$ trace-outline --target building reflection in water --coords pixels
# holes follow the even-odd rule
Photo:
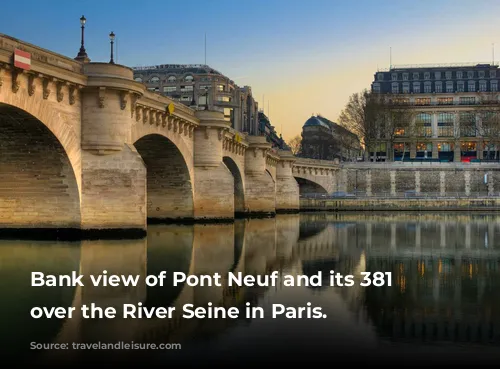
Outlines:
[[[397,350],[398,344],[407,343],[406,348],[420,348],[422,343],[443,342],[460,344],[462,348],[479,344],[486,350],[500,341],[500,298],[497,293],[500,283],[499,266],[500,254],[499,215],[404,214],[335,214],[311,213],[298,215],[283,215],[268,219],[236,220],[234,224],[188,225],[150,225],[146,240],[98,240],[73,243],[25,241],[0,241],[0,289],[3,295],[1,310],[3,347],[12,347],[8,354],[28,356],[30,360],[74,360],[76,356],[87,357],[89,352],[72,350],[39,352],[28,350],[30,342],[167,342],[184,344],[182,352],[153,353],[160,359],[207,360],[222,352],[231,352],[233,356],[248,355],[249,346],[257,356],[272,347],[275,354],[342,352],[379,350],[383,341],[391,342],[390,350]],[[49,274],[70,274],[73,269],[84,275],[107,273],[145,276],[166,271],[169,279],[174,271],[196,275],[233,272],[241,272],[247,275],[264,275],[276,269],[280,274],[315,275],[321,270],[324,283],[323,287],[230,287],[225,279],[220,287],[163,286],[153,287],[93,287],[88,278],[84,280],[85,287],[55,287],[33,288],[29,286],[31,271],[39,271]],[[28,314],[32,306],[72,306],[77,308],[94,303],[101,307],[115,306],[120,317],[122,304],[141,302],[145,307],[175,306],[173,319],[85,319],[79,314],[68,320],[31,319]],[[250,320],[241,314],[239,319],[182,319],[182,305],[206,306],[209,302],[219,306],[244,308],[247,302],[264,307],[266,318]],[[359,283],[361,272],[392,272],[392,286],[376,287],[328,287],[328,275],[331,270],[344,274],[353,274]],[[304,306],[308,302],[322,307],[328,319],[270,319],[273,303],[294,307]],[[109,352],[121,359],[128,356],[124,351]]]

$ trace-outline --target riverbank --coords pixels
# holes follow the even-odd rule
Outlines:
[[[300,211],[401,211],[500,211],[500,197],[493,198],[421,198],[417,199],[385,198],[356,198],[334,199],[320,199],[300,198]]]

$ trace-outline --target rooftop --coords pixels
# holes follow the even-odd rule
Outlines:
[[[331,126],[326,122],[318,116],[311,116],[305,123],[303,126],[304,127],[315,126],[322,126],[328,129],[331,129]]]
[[[355,135],[351,131],[337,123],[331,121],[326,118],[321,116],[322,115],[318,115],[316,116],[312,116],[307,120],[303,126],[304,127],[317,126],[321,126],[326,128],[330,130],[339,130]]]
[[[441,68],[464,68],[468,67],[483,68],[498,68],[500,63],[494,62],[465,62],[463,63],[445,63],[417,64],[397,65],[393,65],[389,68],[377,68],[379,72],[387,71],[412,69],[418,69]]]
[[[148,73],[179,74],[185,74],[189,73],[197,75],[208,74],[215,74],[228,79],[231,84],[234,84],[234,81],[216,70],[207,65],[203,64],[161,64],[163,65],[145,66],[137,66],[132,68],[134,73],[139,73],[143,72]]]
[[[161,64],[163,65],[145,66],[139,66],[131,68],[135,71],[157,71],[172,70],[178,73],[183,70],[189,69],[190,70],[198,70],[216,74],[221,74],[221,73],[212,68],[207,65],[201,64]]]

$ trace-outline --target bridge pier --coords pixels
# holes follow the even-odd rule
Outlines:
[[[85,64],[85,72],[92,82],[92,86],[88,86],[82,90],[82,140],[81,144],[82,154],[81,158],[82,178],[81,203],[81,230],[119,229],[123,230],[132,229],[145,232],[147,220],[146,199],[147,195],[146,180],[147,173],[143,160],[130,141],[132,122],[130,110],[123,109],[124,87],[131,93],[140,93],[134,90],[140,88],[131,81],[122,81],[124,76],[132,77],[132,71],[122,66],[99,63]],[[102,86],[110,85],[109,78],[119,79],[122,85],[120,89]]]
[[[270,173],[266,169],[266,160],[267,152],[271,149],[271,144],[267,142],[265,137],[261,136],[248,136],[249,146],[245,154],[245,173],[246,177],[245,188],[245,200],[248,213],[263,215],[274,215],[276,212],[276,184]]]
[[[296,159],[294,155],[289,151],[280,151],[280,160],[277,165],[276,170],[276,213],[299,212],[299,186],[292,173],[293,164]]]
[[[230,171],[223,162],[223,145],[224,133],[230,126],[230,122],[225,121],[222,113],[213,111],[197,111],[196,115],[200,122],[194,133],[194,219],[234,219],[234,178]]]

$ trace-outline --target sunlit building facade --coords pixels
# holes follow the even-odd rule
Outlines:
[[[371,150],[371,159],[377,159],[447,161],[468,161],[480,159],[497,159],[500,141],[500,135],[498,107],[500,102],[498,82],[500,77],[497,64],[479,64],[404,66],[394,66],[389,69],[376,72],[371,87],[373,93],[382,94],[392,106],[411,110],[411,124],[402,123],[400,128],[395,127],[394,136],[389,140],[383,141]]]
[[[207,105],[210,110],[219,110],[224,113],[226,119],[231,122],[232,127],[242,132],[246,132],[252,135],[259,135],[258,105],[252,95],[252,91],[250,86],[239,87],[229,78],[218,71],[206,65],[178,64],[164,64],[160,65],[134,68],[134,79],[138,82],[144,83],[148,89],[193,107],[203,108]]]

